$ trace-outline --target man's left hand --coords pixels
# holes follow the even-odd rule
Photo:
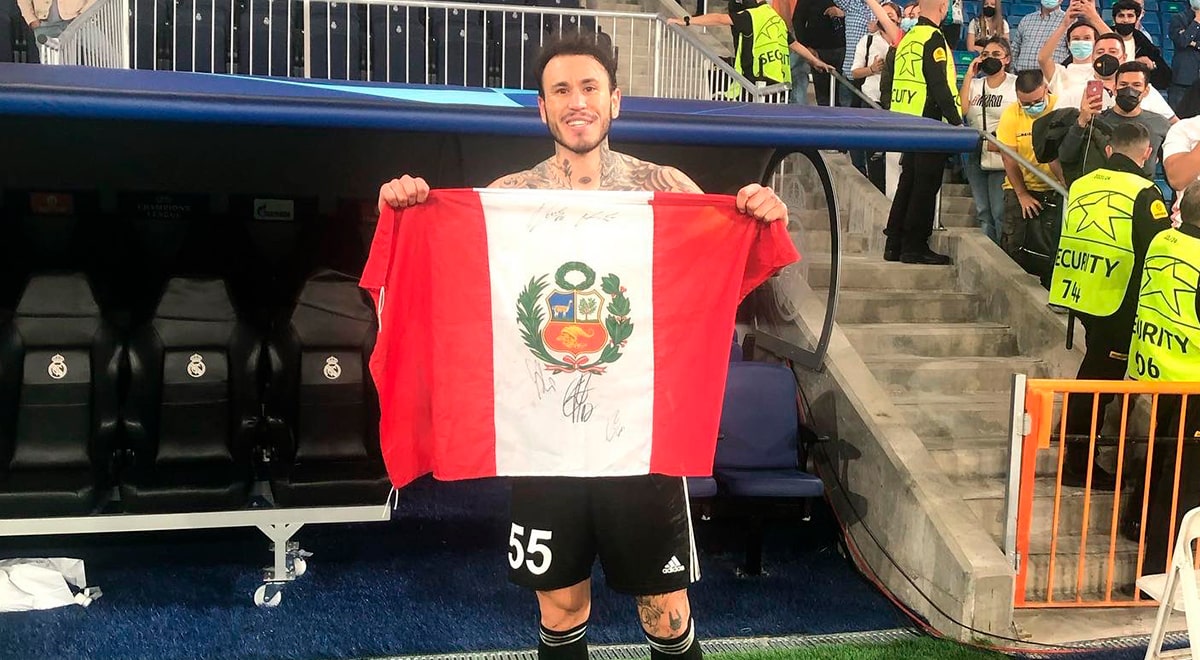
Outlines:
[[[736,207],[738,211],[750,215],[756,219],[768,223],[781,220],[786,224],[788,219],[788,210],[786,205],[771,188],[765,187],[758,184],[749,184],[739,190],[736,196]]]

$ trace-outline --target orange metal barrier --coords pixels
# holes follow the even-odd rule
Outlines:
[[[1027,380],[1017,377],[1013,406],[1023,406],[1023,414],[1014,409],[1014,422],[1022,424],[1013,430],[1015,466],[1019,465],[1015,502],[1010,493],[1009,516],[1014,515],[1016,577],[1014,605],[1021,608],[1154,605],[1133,586],[1147,565],[1162,554],[1147,555],[1147,532],[1167,535],[1164,565],[1168,567],[1179,515],[1200,504],[1200,490],[1180,501],[1181,475],[1193,474],[1200,483],[1200,461],[1184,466],[1185,442],[1200,443],[1200,433],[1186,423],[1189,408],[1200,408],[1200,383],[1153,383],[1128,381]],[[1098,444],[1115,453],[1115,491],[1093,489],[1095,460],[1087,460],[1085,487],[1063,486],[1068,411],[1074,406],[1085,405],[1090,397],[1093,408],[1087,441],[1087,457],[1095,457]],[[1156,507],[1150,489],[1161,487],[1162,451],[1174,450],[1174,476],[1170,496],[1170,512],[1165,511],[1161,495]],[[1113,394],[1121,405],[1118,434],[1102,434],[1106,419],[1099,403],[1102,394]],[[1160,405],[1168,415],[1179,405],[1178,428],[1159,431]],[[1149,420],[1138,414],[1135,405],[1139,397],[1149,397]],[[1154,475],[1154,451],[1160,451],[1159,472]],[[1116,411],[1109,407],[1108,422],[1116,428]],[[1081,433],[1070,440],[1083,446],[1085,438]],[[1146,433],[1130,431],[1144,421]]]

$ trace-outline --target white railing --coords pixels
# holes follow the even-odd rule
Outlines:
[[[129,0],[104,0],[93,4],[70,23],[57,38],[52,38],[38,44],[41,61],[47,64],[62,64],[81,65],[108,68],[130,68],[129,53]]]
[[[618,85],[629,95],[698,99],[737,99],[764,102],[786,102],[786,85],[760,86],[750,83],[695,36],[654,14],[589,10],[562,6],[535,6],[409,0],[100,0],[67,28],[58,40],[42,45],[45,62],[111,67],[410,83],[534,89],[533,70],[538,49],[548,40],[568,31],[595,35],[599,42],[612,46],[618,60]]]

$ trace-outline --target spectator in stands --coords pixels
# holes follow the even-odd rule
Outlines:
[[[588,658],[586,633],[591,604],[591,572],[598,552],[610,585],[618,584],[634,597],[653,660],[700,660],[702,653],[691,616],[687,588],[699,574],[687,568],[697,562],[687,509],[686,490],[683,479],[652,474],[615,480],[602,478],[511,478],[512,529],[522,528],[545,549],[545,562],[537,569],[533,561],[511,564],[510,580],[536,591],[540,612],[539,660],[571,660]],[[539,110],[554,139],[554,154],[533,168],[496,179],[489,187],[534,189],[655,190],[698,193],[702,191],[681,171],[635,159],[608,149],[608,130],[620,107],[621,94],[616,85],[616,63],[611,52],[597,46],[593,39],[555,41],[544,47],[536,65]],[[771,189],[750,183],[737,193],[737,208],[762,222],[787,221],[787,208]],[[426,201],[430,188],[424,180],[405,175],[380,187],[379,207],[402,208]],[[664,570],[658,553],[675,556],[684,568]]]
[[[1181,120],[1172,126],[1168,132],[1162,146],[1163,165],[1167,180],[1174,191],[1182,191],[1200,178],[1200,125],[1200,116]]]
[[[1004,184],[1005,208],[1000,245],[1014,259],[1020,261],[1020,251],[1025,246],[1026,224],[1037,221],[1042,213],[1058,214],[1062,199],[1050,185],[1036,175],[1025,166],[1006,154],[1002,154],[1006,176]],[[1040,163],[1035,155],[1032,138],[1034,121],[1055,107],[1055,96],[1050,93],[1041,70],[1025,70],[1017,74],[1015,88],[1018,103],[1008,106],[1001,115],[997,128],[997,137],[1000,142],[1014,151],[1023,159],[1034,164],[1043,175],[1061,182],[1063,178],[1058,162]]]
[[[1076,380],[1123,380],[1133,331],[1142,266],[1146,250],[1155,235],[1170,226],[1168,210],[1157,185],[1145,176],[1146,162],[1152,151],[1150,137],[1141,123],[1125,122],[1117,126],[1104,149],[1108,159],[1105,165],[1080,178],[1070,186],[1063,229],[1054,268],[1049,302],[1075,310],[1086,331],[1086,350],[1077,373]],[[1104,426],[1104,412],[1117,396],[1102,393],[1096,403],[1091,395],[1070,397],[1065,417],[1066,433],[1071,436],[1065,446],[1061,484],[1074,487],[1089,485],[1096,490],[1114,490],[1115,475],[1094,464],[1090,451],[1093,416],[1097,434]]]
[[[1102,107],[1107,110],[1116,104],[1116,75],[1124,58],[1124,41],[1116,32],[1099,35],[1095,43],[1092,66],[1093,70],[1093,79],[1100,81],[1104,89]],[[1141,106],[1146,110],[1163,116],[1173,123],[1178,120],[1173,110],[1159,92],[1152,85],[1146,91],[1141,100]],[[1060,107],[1069,108],[1080,107],[1085,91],[1087,81],[1072,78],[1070,85],[1063,86],[1057,95]]]
[[[954,62],[950,52],[938,28],[948,9],[947,0],[920,0],[921,16],[916,26],[909,30],[895,50],[892,66],[885,64],[881,85],[881,97],[888,101],[887,107],[895,112],[945,121],[953,125],[961,125],[962,121],[956,97]],[[901,173],[885,231],[887,238],[883,255],[885,260],[944,266],[952,261],[948,256],[934,252],[927,243],[933,228],[937,197],[942,181],[941,173],[948,158],[947,154],[914,152],[904,154],[901,164]]]
[[[1066,133],[1059,146],[1059,159],[1065,174],[1069,164],[1080,164],[1077,176],[1092,171],[1100,162],[1084,163],[1086,152],[1099,156],[1116,128],[1124,124],[1134,123],[1145,127],[1152,149],[1150,156],[1145,159],[1145,169],[1141,174],[1148,179],[1154,178],[1158,162],[1158,152],[1170,128],[1170,123],[1162,115],[1144,110],[1141,104],[1149,89],[1149,71],[1145,65],[1138,61],[1122,63],[1116,76],[1115,105],[1107,110],[1103,109],[1103,92],[1093,95],[1085,95],[1081,101],[1077,120]]]
[[[834,0],[844,14],[845,51],[840,69],[845,78],[852,80],[853,49],[868,32],[872,24],[878,22],[872,15],[872,10],[864,0]],[[845,107],[858,107],[857,98],[847,86],[838,83],[838,105]]]
[[[960,94],[961,111],[967,124],[995,135],[1004,109],[1017,102],[1015,86],[1016,76],[1006,70],[1011,60],[1009,43],[1004,37],[994,36],[987,40],[980,55],[968,65]],[[1000,160],[1000,167],[989,166],[985,171],[982,166],[983,151],[975,150],[964,154],[964,172],[971,188],[976,210],[976,216],[985,234],[998,244],[1004,216],[1004,195],[1003,186],[1005,174],[998,150],[990,142],[985,142],[981,148],[990,154],[989,160]]]
[[[1081,86],[1093,78],[1093,64],[1096,57],[1095,47],[1098,35],[1109,31],[1099,15],[1087,2],[1072,0],[1064,21],[1050,35],[1038,54],[1038,64],[1053,95],[1061,96],[1064,90]],[[1055,54],[1056,47],[1066,36],[1070,57],[1060,62],[1056,61]]]
[[[840,71],[845,55],[846,48],[845,13],[833,0],[797,0],[792,20],[792,24],[796,40],[813,52],[821,61],[830,63]],[[817,105],[828,106],[833,105],[836,96],[830,97],[830,84],[832,79],[826,69],[813,70],[812,79]]]
[[[1011,41],[1013,53],[1013,69],[1019,72],[1038,68],[1038,56],[1043,46],[1054,31],[1059,28],[1065,17],[1065,12],[1060,8],[1061,0],[1040,0],[1041,5],[1039,11],[1027,15],[1022,18],[1011,35]],[[1052,59],[1059,62],[1067,58],[1066,45],[1060,42],[1055,44]]]
[[[39,43],[45,39],[57,37],[73,19],[77,17],[92,5],[96,0],[17,0],[22,15],[29,27],[33,29],[35,36]]]
[[[880,81],[886,58],[891,46],[880,20],[871,21],[868,33],[861,38],[856,45],[852,58],[851,79],[859,86],[862,93],[875,103],[880,103]],[[870,152],[852,152],[852,157],[860,153],[856,165],[881,192],[885,190],[886,182],[885,152],[872,151]],[[899,7],[893,3],[889,2],[881,6],[887,20],[891,22],[894,30],[899,21]]]
[[[1162,52],[1145,33],[1136,27],[1142,15],[1142,6],[1135,0],[1117,0],[1112,7],[1113,23],[1113,31],[1124,38],[1125,61],[1138,61],[1145,65],[1150,73],[1150,84],[1163,91],[1169,90],[1172,76],[1170,67],[1163,56]]]
[[[1178,111],[1184,96],[1200,77],[1200,0],[1190,0],[1190,5],[1171,17],[1168,30],[1169,36],[1175,47],[1172,64],[1172,78],[1168,96],[1171,106]]]
[[[957,50],[961,42],[963,26],[965,18],[963,4],[964,0],[949,0],[949,9],[942,26],[942,31],[951,50]]]
[[[804,58],[815,70],[826,71],[831,67],[801,44],[795,41],[782,18],[769,5],[753,0],[747,0],[746,4],[730,1],[727,13],[711,13],[693,17],[669,18],[667,22],[674,25],[694,26],[732,26],[735,36],[734,67],[751,82],[763,82],[767,84],[791,83],[791,71],[787,54],[789,50]],[[726,94],[735,99],[742,94],[736,84],[732,84]]]
[[[983,0],[981,8],[981,15],[972,19],[968,25],[966,37],[968,50],[977,54],[983,52],[985,43],[994,36],[1004,37],[1007,41],[1010,35],[1010,28],[1008,23],[1005,19],[1000,0]]]

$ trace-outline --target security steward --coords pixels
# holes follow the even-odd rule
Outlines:
[[[788,50],[794,51],[808,62],[814,70],[829,72],[833,68],[795,39],[788,25],[770,5],[753,0],[730,0],[727,13],[712,13],[668,19],[668,24],[688,26],[732,26],[735,44],[734,67],[751,82],[770,84],[791,83],[791,71]],[[727,98],[736,99],[743,95],[739,83],[731,81],[726,93]]]
[[[1055,262],[1048,302],[1076,311],[1086,331],[1086,351],[1075,378],[1082,380],[1123,380],[1136,313],[1142,261],[1152,238],[1170,225],[1168,211],[1157,184],[1143,177],[1145,161],[1151,156],[1151,140],[1145,127],[1137,122],[1118,125],[1105,149],[1107,164],[1077,179],[1069,189],[1066,214]],[[1098,414],[1091,395],[1082,394],[1068,397],[1066,427],[1067,438],[1062,479],[1064,486],[1086,486],[1093,416],[1097,435],[1104,424],[1104,411],[1117,397],[1113,394],[1100,394]],[[1113,490],[1116,476],[1094,465],[1090,486],[1099,490]]]
[[[1200,382],[1200,243],[1200,184],[1198,180],[1187,187],[1179,204],[1181,223],[1178,229],[1168,229],[1157,234],[1149,244],[1140,280],[1134,329],[1128,362],[1128,375],[1136,380],[1166,382]],[[1177,530],[1185,513],[1200,504],[1200,397],[1188,396],[1186,410],[1182,410],[1182,396],[1160,394],[1155,423],[1155,443],[1150,476],[1150,494],[1145,527],[1145,555],[1143,574],[1162,572],[1166,567],[1166,557],[1171,531]],[[1178,441],[1181,423],[1184,442],[1175,518],[1171,520],[1172,500],[1174,494]]]
[[[961,125],[955,68],[949,47],[938,27],[947,13],[948,0],[920,0],[920,17],[916,25],[908,31],[885,63],[881,81],[881,99],[891,111],[945,121],[953,125]],[[943,168],[950,155],[943,153],[925,153],[909,152],[901,156],[901,171],[884,233],[887,237],[884,252],[884,260],[918,264],[948,265],[951,259],[930,249],[928,242],[933,230],[938,192],[941,186]]]

